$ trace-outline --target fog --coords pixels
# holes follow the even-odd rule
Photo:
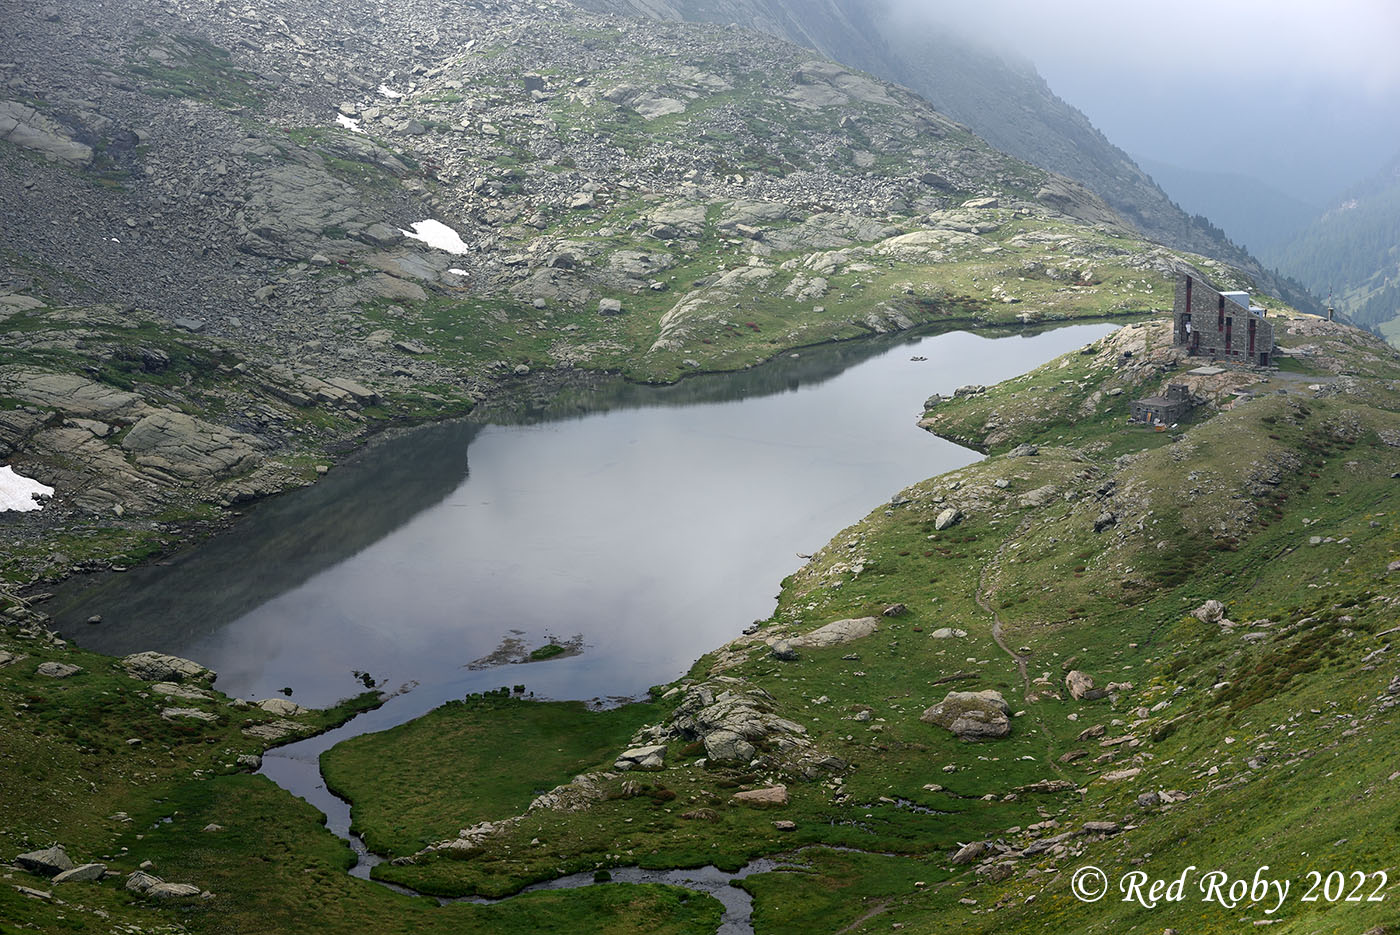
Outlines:
[[[1400,34],[1400,5],[1390,0],[1335,0],[1327,4],[1287,0],[1176,0],[1172,4],[1066,0],[1052,4],[994,0],[962,5],[930,0],[891,0],[902,26],[932,22],[1008,54],[1030,60],[1060,97],[1083,111],[1110,140],[1132,154],[1191,169],[1246,174],[1313,204],[1324,204],[1400,152],[1400,60],[1393,47]]]

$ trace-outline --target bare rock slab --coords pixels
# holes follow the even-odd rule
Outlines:
[[[736,804],[759,808],[769,808],[787,806],[789,798],[786,786],[781,784],[766,788],[744,791],[736,793],[731,796],[731,801]]]

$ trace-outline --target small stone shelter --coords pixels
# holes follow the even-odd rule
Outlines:
[[[1133,401],[1131,409],[1131,418],[1135,421],[1147,423],[1173,424],[1179,422],[1190,412],[1194,405],[1188,387],[1182,384],[1168,384],[1166,395],[1149,397]]]

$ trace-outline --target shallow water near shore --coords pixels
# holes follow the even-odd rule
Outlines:
[[[909,484],[977,460],[979,454],[921,431],[915,424],[925,397],[971,383],[990,384],[1028,370],[1116,328],[1097,322],[1032,333],[913,335],[811,349],[741,374],[703,376],[667,388],[615,384],[564,395],[543,411],[517,411],[494,423],[459,421],[426,426],[382,439],[314,486],[258,507],[240,526],[161,565],[100,577],[65,589],[45,608],[80,645],[114,654],[154,649],[195,659],[219,672],[218,687],[232,695],[261,699],[288,687],[302,705],[324,706],[365,689],[365,672],[382,691],[405,691],[378,711],[355,720],[355,733],[392,726],[472,691],[522,683],[540,697],[589,699],[631,695],[682,674],[694,660],[771,612],[779,582],[836,533]],[[467,669],[512,634],[532,647],[581,635],[582,654],[529,664]],[[98,627],[78,622],[101,613]]]

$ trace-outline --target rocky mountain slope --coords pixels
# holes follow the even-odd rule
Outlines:
[[[1316,310],[1314,298],[1296,284],[1270,272],[1205,217],[1184,212],[1143,169],[1092,125],[1086,116],[1054,93],[1030,63],[970,40],[915,14],[901,14],[889,3],[854,0],[583,0],[583,6],[617,12],[637,12],[664,20],[740,24],[808,46],[840,61],[913,89],[942,112],[963,123],[1000,150],[1080,182],[1099,195],[1140,233],[1160,243],[1222,260],[1244,270],[1264,288],[1303,309]]]
[[[397,420],[461,413],[492,395],[533,396],[580,368],[668,382],[695,370],[743,368],[800,345],[953,320],[1022,321],[1149,308],[1172,272],[1196,260],[1139,240],[1100,199],[1075,183],[1000,153],[911,93],[819,58],[799,46],[734,28],[613,18],[561,4],[479,6],[471,17],[426,0],[385,9],[367,0],[325,9],[273,2],[238,10],[217,3],[129,4],[94,17],[79,3],[16,7],[0,148],[0,189],[14,221],[0,230],[5,285],[0,300],[0,451],[57,491],[53,508],[27,516],[3,575],[14,584],[145,558],[239,502],[317,478],[338,442]],[[264,21],[275,27],[256,42],[248,37]]]

